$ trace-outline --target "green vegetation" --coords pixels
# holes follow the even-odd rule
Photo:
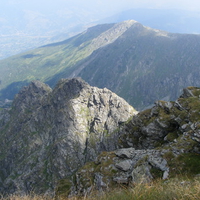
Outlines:
[[[179,137],[178,136],[178,135],[176,131],[168,133],[166,137],[167,139],[167,141],[172,142]]]
[[[57,188],[56,189],[56,196],[59,196],[61,199],[61,197],[65,197],[69,195],[72,184],[71,183],[69,180],[70,179],[63,179],[59,181],[58,184]]]
[[[80,197],[80,196],[68,198],[63,196],[64,197],[57,197],[55,198],[44,195],[38,195],[34,194],[21,196],[19,195],[12,195],[6,198],[0,198],[3,200],[79,200],[96,200],[97,198],[100,200],[162,200],[195,200],[199,199],[200,193],[200,181],[199,177],[192,179],[185,178],[181,176],[172,179],[163,181],[159,179],[151,183],[146,184],[142,184],[132,185],[129,189],[122,186],[110,191],[101,193],[99,192],[93,192],[90,196],[86,197]],[[63,182],[63,187],[68,187],[68,184]]]
[[[101,196],[100,200],[161,200],[159,199],[166,200],[195,200],[199,198],[200,192],[200,181],[198,180],[185,180],[181,178],[179,179],[174,179],[166,181],[164,181],[158,180],[153,183],[147,184],[139,184],[129,189],[114,190],[114,191],[107,193],[102,197]]]
[[[90,42],[100,34],[113,26],[113,24],[106,24],[108,25],[97,26],[90,29],[88,31],[71,38],[62,42],[56,43],[38,48],[0,61],[1,68],[0,79],[0,88],[1,92],[0,97],[11,99],[18,92],[20,88],[28,83],[33,80],[40,80],[44,82],[48,82],[51,86],[55,84],[60,78],[65,77],[73,72],[74,68],[77,63],[91,54],[95,50],[100,46],[95,46]],[[54,75],[55,79],[50,80]]]
[[[200,161],[200,154],[194,153],[183,153],[178,156],[176,156],[170,151],[164,154],[166,155],[163,156],[167,161],[170,168],[170,177],[175,177],[178,175],[186,176],[189,177],[193,177],[196,175],[200,174],[200,167],[199,169]]]
[[[188,76],[190,74],[194,84],[198,85],[199,69],[198,63],[200,62],[198,45],[194,45],[199,41],[200,37],[196,35],[175,35],[168,34],[161,36],[164,33],[143,27],[140,23],[131,27],[115,40],[112,38],[128,24],[121,23],[118,30],[111,30],[114,24],[101,25],[94,27],[83,33],[62,42],[57,43],[45,46],[0,61],[1,70],[0,77],[0,87],[1,97],[12,99],[22,86],[33,80],[38,79],[49,84],[51,86],[55,85],[59,79],[74,76],[79,76],[91,84],[98,87],[107,87],[125,99],[138,110],[142,110],[147,106],[152,105],[157,99],[169,98],[173,100],[178,97],[183,87],[187,87],[190,83]],[[196,113],[190,117],[196,119],[200,116]],[[194,95],[198,96],[200,92],[195,90]],[[196,87],[190,87],[193,91]]]

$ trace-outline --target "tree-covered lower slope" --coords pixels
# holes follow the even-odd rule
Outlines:
[[[157,99],[170,100],[175,100],[179,95],[183,88],[191,85],[196,86],[200,85],[199,77],[200,73],[199,68],[200,59],[199,55],[200,49],[200,35],[184,34],[174,34],[149,28],[142,25],[132,20],[116,24],[108,24],[100,25],[90,28],[85,32],[65,41],[49,45],[0,61],[0,81],[1,99],[12,99],[22,85],[26,84],[32,80],[38,79],[49,84],[53,87],[60,78],[74,77],[79,76],[92,85],[102,88],[105,87],[110,89],[125,99],[132,105],[139,110],[141,110],[148,106],[153,104]]]

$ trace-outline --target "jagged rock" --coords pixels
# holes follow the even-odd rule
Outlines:
[[[128,152],[127,149],[120,149],[115,152],[116,156],[120,157],[121,158],[126,158],[130,159],[134,157],[135,155],[135,150],[136,149],[132,148],[131,149],[130,148]]]
[[[191,88],[184,88],[183,90],[183,94],[179,97],[183,98],[194,97],[195,96],[192,92]],[[195,89],[197,89],[196,87]]]
[[[8,124],[8,122],[10,119],[9,109],[2,109],[4,110],[0,110],[0,128],[2,128],[7,122]]]
[[[110,134],[115,131],[121,123],[125,122],[133,115],[137,113],[130,105],[121,98],[107,89],[99,89],[91,86],[78,77],[73,79],[62,79],[53,90],[48,86],[38,81],[33,82],[19,93],[14,100],[10,114],[1,114],[5,111],[1,111],[0,117],[4,115],[8,117],[0,118],[1,143],[0,175],[1,173],[0,191],[5,192],[13,192],[17,191],[26,193],[30,191],[43,192],[49,191],[53,192],[57,180],[64,178],[70,175],[87,162],[95,159],[100,152],[105,151],[117,149],[117,137]]]
[[[166,179],[168,176],[169,168],[166,160],[161,156],[167,151],[153,150],[136,150],[133,148],[128,148],[124,149],[120,149],[113,152],[103,153],[96,159],[99,161],[89,163],[82,167],[76,174],[76,178],[74,182],[72,182],[71,190],[71,194],[80,194],[85,195],[85,192],[91,189],[91,187],[96,190],[100,191],[114,187],[118,184],[124,184],[126,185],[140,183],[144,182],[148,182],[153,179],[152,170],[154,168],[162,172],[164,178]]]
[[[199,124],[200,114],[199,110],[200,106],[200,101],[199,97],[200,93],[200,89],[192,87],[190,87],[185,90],[184,94],[175,102],[158,101],[153,108],[140,112],[129,121],[121,125],[118,132],[114,134],[119,137],[119,149],[113,152],[105,152],[100,155],[95,162],[88,163],[84,166],[76,173],[76,177],[78,177],[75,182],[71,181],[71,189],[68,193],[75,194],[85,194],[84,191],[88,191],[88,188],[92,188],[100,191],[106,189],[110,189],[114,187],[118,184],[123,184],[127,185],[148,182],[157,177],[164,179],[168,179],[169,177],[180,173],[192,175],[198,174],[200,171],[195,169],[199,168],[200,142],[200,122]],[[97,181],[96,174],[101,174],[100,180],[104,180],[102,184],[96,184]]]
[[[129,161],[131,160],[126,160],[122,161],[118,163],[115,164],[115,166],[116,168],[126,172],[127,170],[128,172],[131,168],[132,164],[133,163]]]
[[[15,100],[13,103],[13,107],[15,107],[17,113],[18,112],[25,112],[25,109],[30,110],[34,108],[36,109],[37,108],[40,106],[41,106],[43,98],[45,98],[52,90],[49,86],[39,81],[33,81],[35,82],[31,82],[29,86],[24,87],[16,96]]]
[[[200,89],[193,87],[187,88],[186,93],[175,102],[158,101],[153,108],[137,113],[129,104],[106,88],[100,89],[90,86],[78,77],[74,79],[62,79],[53,90],[46,85],[37,81],[32,83],[21,91],[16,97],[11,110],[0,110],[1,155],[0,160],[0,192],[16,192],[25,193],[30,191],[54,193],[56,187],[56,195],[62,195],[62,189],[67,188],[65,195],[89,194],[93,190],[103,190],[112,188],[119,184],[127,185],[150,181],[157,177],[166,179],[176,172],[187,172],[192,160],[198,164],[200,149],[200,125],[199,121],[200,117],[199,109],[200,105]]]
[[[159,146],[163,145],[163,143],[167,145],[171,142],[175,142],[175,139],[182,136],[185,132],[189,135],[192,140],[198,141],[199,133],[198,134],[199,126],[198,121],[200,117],[199,110],[200,102],[199,97],[200,93],[200,89],[195,87],[189,87],[184,90],[184,94],[180,96],[181,97],[174,102],[157,101],[154,107],[150,109],[141,112],[131,120],[122,127],[118,133],[121,147],[133,147],[139,149],[152,149]]]

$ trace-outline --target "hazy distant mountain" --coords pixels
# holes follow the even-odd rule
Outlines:
[[[10,99],[19,89],[23,85],[32,80],[38,79],[47,83],[53,86],[61,78],[80,76],[92,85],[97,86],[101,88],[106,87],[124,98],[137,109],[142,109],[153,104],[157,99],[172,100],[179,96],[182,89],[188,85],[199,86],[200,82],[199,78],[200,74],[199,67],[200,59],[199,55],[200,49],[200,35],[170,33],[146,27],[132,20],[116,24],[108,24],[95,26],[80,34],[62,42],[49,45],[0,61],[1,97]]]
[[[64,1],[60,0],[56,1],[39,1],[40,0],[32,1],[19,0],[9,1],[10,0],[1,2],[0,13],[0,38],[1,36],[0,45],[0,59],[1,59],[29,50],[43,45],[64,40],[77,34],[96,24],[109,23],[115,23],[127,20],[133,19],[141,23],[146,26],[171,32],[184,33],[200,33],[199,22],[200,24],[200,14],[197,12],[192,12],[179,10],[145,9],[133,9],[121,12],[125,7],[120,8],[116,5],[113,7],[109,6],[105,6],[105,4],[100,1],[95,2],[89,1]],[[111,4],[109,1],[107,5]]]

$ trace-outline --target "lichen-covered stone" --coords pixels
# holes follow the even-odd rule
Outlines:
[[[120,129],[118,133],[121,147],[133,147],[137,149],[152,149],[160,146],[168,146],[170,142],[173,147],[174,146],[178,138],[185,137],[184,135],[188,135],[190,139],[199,142],[199,128],[200,128],[199,124],[200,114],[199,110],[200,106],[200,98],[199,100],[200,89],[195,87],[189,87],[183,90],[185,91],[182,96],[174,102],[157,101],[154,107],[150,109],[141,112],[131,120],[122,127]],[[199,148],[196,142],[196,150]],[[187,143],[187,140],[184,142]]]
[[[163,158],[163,154],[167,151],[153,150],[136,150],[133,148],[127,148],[125,149],[120,149],[113,152],[107,152],[100,154],[95,162],[88,163],[84,166],[75,174],[76,178],[75,178],[73,183],[74,187],[71,187],[71,195],[76,194],[80,194],[85,195],[92,188],[99,191],[108,190],[120,184],[124,184],[128,186],[129,184],[133,184],[152,181],[153,177],[151,173],[152,168],[155,168],[163,173],[163,178],[168,178],[169,167],[166,160]]]
[[[141,112],[134,116],[125,123],[121,125],[114,135],[118,136],[119,148],[113,152],[108,152],[100,155],[96,161],[84,166],[76,174],[81,181],[76,181],[72,183],[78,187],[74,190],[75,186],[71,188],[71,194],[75,194],[77,193],[85,195],[85,191],[88,191],[88,188],[92,188],[99,191],[115,187],[119,184],[123,184],[127,185],[148,182],[155,178],[167,179],[178,174],[185,174],[188,176],[192,176],[200,173],[199,163],[200,165],[200,116],[199,112],[200,106],[200,101],[199,97],[200,93],[200,89],[195,87],[189,87],[184,90],[184,93],[177,101],[173,102],[158,101],[153,108]],[[101,184],[96,184],[96,174],[101,174],[99,180],[102,180]],[[88,183],[88,175],[90,178]]]
[[[200,98],[200,89],[195,87],[188,87],[182,96],[174,102],[157,101],[153,108],[138,113],[125,101],[107,89],[100,89],[90,86],[78,77],[74,79],[62,79],[53,90],[46,85],[37,81],[24,88],[16,97],[10,110],[6,109],[0,111],[0,136],[1,140],[0,155],[0,191],[11,193],[16,192],[25,193],[30,191],[54,193],[55,189],[58,196],[64,196],[81,194],[86,195],[95,190],[101,191],[113,188],[120,184],[130,185],[150,181],[154,178],[161,178],[166,179],[178,173],[189,175],[199,174],[200,136]]]

